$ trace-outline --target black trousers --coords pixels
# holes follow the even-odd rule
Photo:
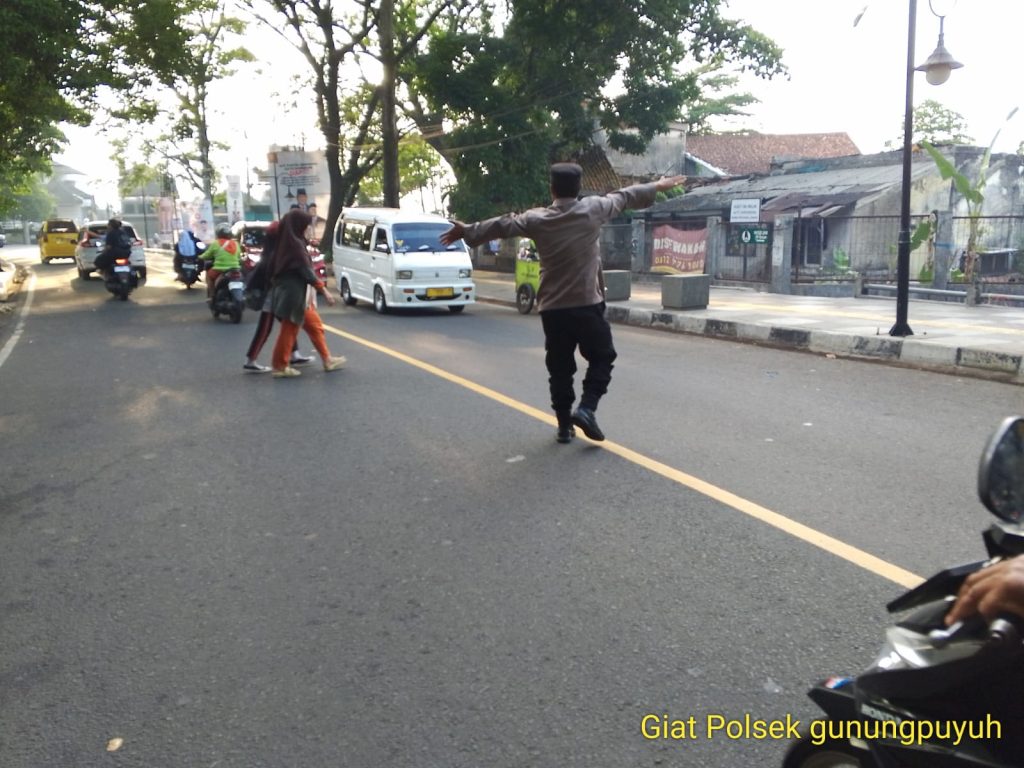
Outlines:
[[[250,345],[247,351],[247,360],[255,361],[264,345],[270,336],[275,318],[274,314],[270,311],[261,311]],[[293,349],[293,354],[298,353],[300,348],[297,337]]]
[[[583,389],[580,401],[581,406],[596,410],[599,400],[607,391],[617,353],[614,348],[610,326],[605,317],[605,303],[590,306],[544,311],[540,313],[545,336],[546,364],[548,370],[552,407],[556,414],[570,412],[576,397],[572,380],[577,370],[575,354],[577,348],[588,365],[583,381]]]

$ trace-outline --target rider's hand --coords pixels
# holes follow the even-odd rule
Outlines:
[[[1024,556],[1019,556],[1008,560],[1004,560],[974,573],[967,577],[958,594],[953,607],[947,615],[945,620],[947,625],[979,613],[987,620],[992,620],[1002,613],[1010,613],[1024,617]]]
[[[321,294],[325,300],[328,306],[335,306],[336,300],[332,294],[328,291],[324,290],[322,294]]]

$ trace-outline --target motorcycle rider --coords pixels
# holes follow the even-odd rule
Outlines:
[[[130,238],[123,228],[120,220],[112,217],[108,222],[104,240],[104,248],[95,260],[95,265],[105,280],[109,279],[113,276],[112,269],[115,258],[130,258],[132,244]]]
[[[173,268],[176,275],[176,280],[181,280],[182,276],[182,271],[181,266],[183,257],[192,258],[197,257],[199,253],[203,250],[204,246],[194,233],[191,228],[183,229],[175,246],[173,261]]]
[[[205,249],[204,256],[207,261],[211,262],[207,268],[207,300],[212,302],[216,287],[217,279],[223,272],[234,269],[241,269],[241,248],[238,242],[232,238],[230,225],[224,223],[217,226],[217,239]]]

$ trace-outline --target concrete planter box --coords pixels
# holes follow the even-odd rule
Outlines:
[[[606,290],[605,297],[606,301],[621,301],[629,299],[631,294],[631,273],[627,270],[605,270],[603,272]]]
[[[668,309],[705,309],[708,305],[711,280],[711,275],[695,274],[686,274],[682,275],[667,275],[661,280],[662,307]]]

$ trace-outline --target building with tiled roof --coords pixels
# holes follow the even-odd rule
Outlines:
[[[775,134],[746,133],[744,134],[692,135],[686,137],[685,151],[688,156],[685,172],[689,175],[702,175],[695,161],[700,160],[705,167],[710,166],[721,170],[726,176],[740,176],[769,173],[779,163],[795,159],[843,157],[862,154],[858,148],[846,133]]]
[[[587,193],[602,194],[625,185],[650,181],[666,175],[683,174],[691,178],[717,178],[769,173],[781,163],[797,159],[817,159],[854,156],[862,154],[846,133],[770,134],[751,133],[710,135],[687,135],[684,124],[672,123],[666,132],[653,137],[642,155],[628,154],[612,148],[604,131],[598,130],[594,135],[595,145],[577,158],[584,169],[583,187]]]

